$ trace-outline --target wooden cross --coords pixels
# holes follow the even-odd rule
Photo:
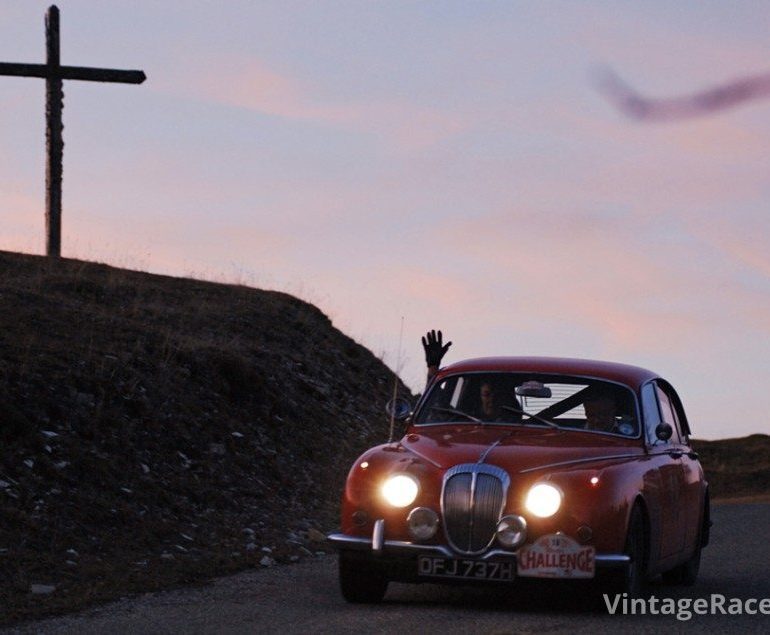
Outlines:
[[[45,20],[46,30],[47,64],[30,64],[0,63],[0,75],[46,78],[47,161],[46,174],[46,252],[48,256],[59,257],[61,252],[61,206],[62,158],[63,154],[62,123],[63,96],[62,85],[63,79],[140,84],[146,79],[144,72],[136,70],[120,70],[84,67],[60,66],[59,9],[53,4],[47,11]]]

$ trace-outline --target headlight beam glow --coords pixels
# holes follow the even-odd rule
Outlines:
[[[559,509],[561,505],[563,496],[560,490],[556,487],[547,483],[538,483],[531,487],[526,498],[525,505],[528,511],[539,518],[547,518],[554,515]]]
[[[412,477],[405,474],[400,474],[389,477],[384,483],[381,488],[381,493],[384,499],[392,506],[402,508],[407,506],[414,502],[417,496],[419,488],[417,481]]]

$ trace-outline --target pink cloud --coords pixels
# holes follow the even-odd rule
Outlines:
[[[727,271],[710,271],[709,256],[693,244],[661,249],[655,223],[629,217],[615,219],[578,213],[547,213],[539,210],[518,209],[490,218],[456,222],[443,233],[445,248],[475,260],[485,283],[506,277],[511,297],[501,303],[509,312],[523,311],[534,329],[540,316],[553,317],[599,335],[608,349],[683,352],[706,341],[720,328],[757,328],[763,312],[756,307],[769,304],[757,298],[757,293],[741,288]],[[735,300],[729,313],[719,310],[720,298],[712,293],[714,286],[730,288]]]
[[[729,260],[746,267],[755,273],[770,280],[770,251],[768,251],[768,223],[744,219],[740,223],[736,223],[731,219],[717,219],[711,218],[706,222],[692,214],[688,219],[688,229],[696,236],[706,244],[718,250]]]
[[[167,83],[166,89],[192,95],[199,98],[289,119],[318,122],[351,129],[365,133],[373,133],[405,150],[419,150],[452,136],[465,129],[468,125],[461,116],[442,110],[421,106],[406,100],[391,99],[376,101],[347,99],[343,100],[328,99],[321,95],[330,89],[299,80],[272,69],[260,59],[222,58],[206,62],[203,69],[197,69],[195,75],[177,77]]]
[[[318,120],[331,123],[342,123],[348,121],[355,112],[348,106],[323,105],[312,102],[300,82],[270,69],[261,61],[255,59],[245,60],[219,60],[219,64],[209,63],[207,68],[200,74],[202,78],[187,86],[195,91],[198,96],[235,106],[278,116],[295,119]]]
[[[457,276],[442,272],[433,267],[400,265],[396,264],[384,269],[370,272],[374,275],[372,282],[379,289],[390,297],[406,297],[409,301],[428,303],[436,309],[443,312],[453,310],[459,305],[470,303],[477,299],[474,288],[468,285],[466,281]]]
[[[42,191],[39,198],[18,191],[17,186],[5,182],[1,187],[2,195],[0,199],[0,218],[2,218],[2,231],[0,243],[0,249],[28,253],[45,253],[45,199]]]

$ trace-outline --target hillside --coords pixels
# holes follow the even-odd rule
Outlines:
[[[747,437],[714,441],[694,440],[693,445],[706,472],[713,498],[720,499],[729,498],[759,496],[767,497],[770,492],[770,435],[755,434]]]
[[[393,389],[393,373],[367,350],[337,330],[318,309],[287,294],[127,271],[102,265],[0,252],[0,581],[0,623],[140,591],[194,581],[251,566],[264,566],[311,557],[322,548],[319,533],[336,527],[339,497],[349,465],[367,446],[385,441],[388,427],[382,410]]]
[[[337,528],[339,497],[349,465],[364,448],[386,440],[387,426],[382,407],[392,393],[393,373],[367,350],[337,330],[317,308],[283,293],[127,271],[97,264],[0,253],[0,623],[67,610],[132,593],[197,582],[240,569],[294,562],[324,552],[323,533]],[[770,493],[770,436],[754,435],[745,439],[695,441],[716,498]]]

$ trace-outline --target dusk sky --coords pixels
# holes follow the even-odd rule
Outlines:
[[[62,255],[134,269],[287,291],[318,305],[338,327],[396,368],[401,317],[405,317],[400,374],[416,392],[424,385],[424,362],[419,338],[428,328],[441,328],[454,343],[444,362],[482,355],[550,355],[612,360],[649,367],[678,388],[697,438],[725,438],[770,430],[770,99],[759,99],[706,116],[656,123],[627,119],[596,90],[593,72],[609,66],[644,96],[683,96],[748,75],[770,72],[770,4],[755,2],[368,2],[60,0],[62,64],[145,70],[148,80],[140,86],[65,81]],[[0,77],[0,250],[44,253],[45,83],[42,79]],[[45,62],[44,14],[51,1],[5,0],[0,5],[0,62]]]

